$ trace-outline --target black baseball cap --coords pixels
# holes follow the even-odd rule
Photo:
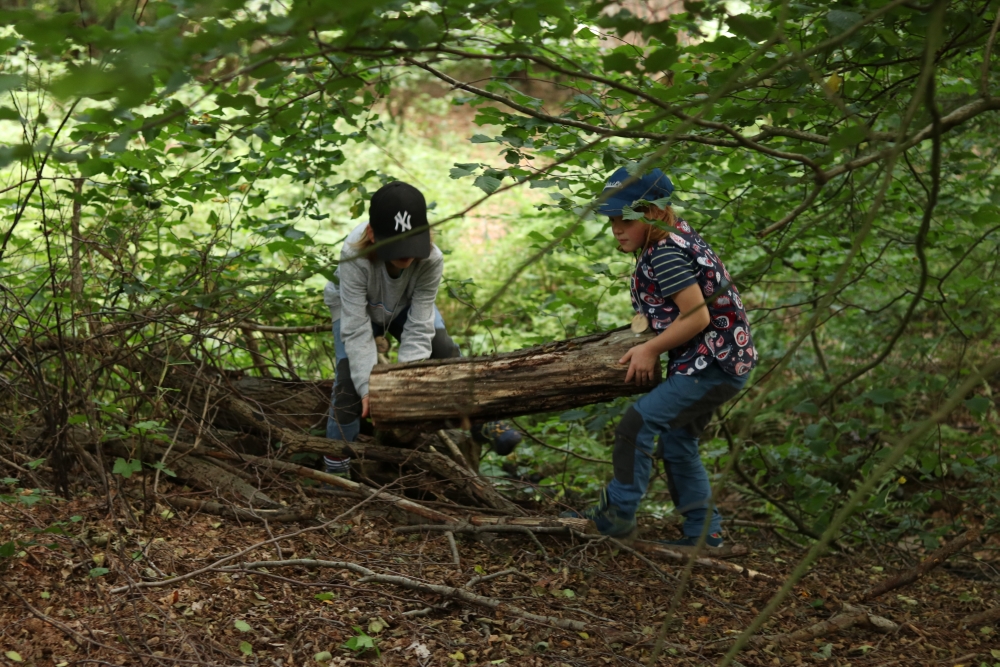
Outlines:
[[[404,182],[395,181],[385,185],[373,194],[369,208],[369,223],[373,231],[377,245],[375,252],[378,259],[384,261],[406,258],[425,259],[430,256],[431,240],[427,219],[425,198],[417,188]]]

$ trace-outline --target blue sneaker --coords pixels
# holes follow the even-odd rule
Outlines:
[[[686,536],[680,540],[660,541],[658,543],[669,548],[687,553],[693,551],[696,546],[698,541],[698,537]],[[713,533],[706,536],[704,554],[710,554],[723,550],[724,542],[720,533]]]
[[[573,511],[562,512],[559,516],[563,518],[580,518],[587,519],[593,522],[601,534],[615,538],[621,538],[629,536],[636,528],[637,524],[635,517],[627,514],[619,509],[616,505],[610,504],[606,488],[602,493],[598,504],[581,512]]]
[[[483,443],[488,443],[493,451],[500,456],[508,456],[522,440],[522,435],[507,422],[500,420],[474,425],[472,431],[474,438]]]

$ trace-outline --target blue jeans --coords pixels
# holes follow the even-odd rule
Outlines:
[[[354,442],[360,431],[361,398],[357,394],[350,376],[350,369],[346,349],[341,336],[340,319],[333,322],[333,330],[335,346],[336,371],[335,380],[327,423],[326,438]],[[435,336],[432,342],[432,358],[444,358],[458,355],[458,349],[448,336],[442,316],[435,305]],[[399,341],[408,315],[408,305],[393,320],[387,332],[383,326],[372,322],[373,336],[381,336],[389,333]]]
[[[685,517],[683,531],[686,536],[697,537],[701,535],[711,495],[711,485],[699,452],[699,436],[710,420],[715,408],[736,395],[746,382],[746,377],[737,378],[724,372],[717,364],[713,363],[701,372],[690,376],[672,375],[629,408],[616,430],[615,450],[613,455],[614,477],[607,488],[609,502],[627,515],[634,515],[647,489],[654,456],[662,456],[675,509]],[[721,516],[713,506],[708,533],[718,533],[721,528]],[[659,451],[654,448],[654,441],[659,437]]]

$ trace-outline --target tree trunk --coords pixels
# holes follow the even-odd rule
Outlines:
[[[653,337],[652,333],[634,334],[627,328],[487,357],[459,358],[375,366],[369,384],[370,409],[373,421],[379,428],[434,428],[446,423],[456,423],[570,409],[648,390],[624,382],[627,367],[617,363],[628,349]]]

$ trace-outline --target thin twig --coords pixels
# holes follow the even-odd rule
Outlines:
[[[459,570],[461,570],[461,561],[460,556],[453,531],[445,531],[452,554],[454,563]]]

